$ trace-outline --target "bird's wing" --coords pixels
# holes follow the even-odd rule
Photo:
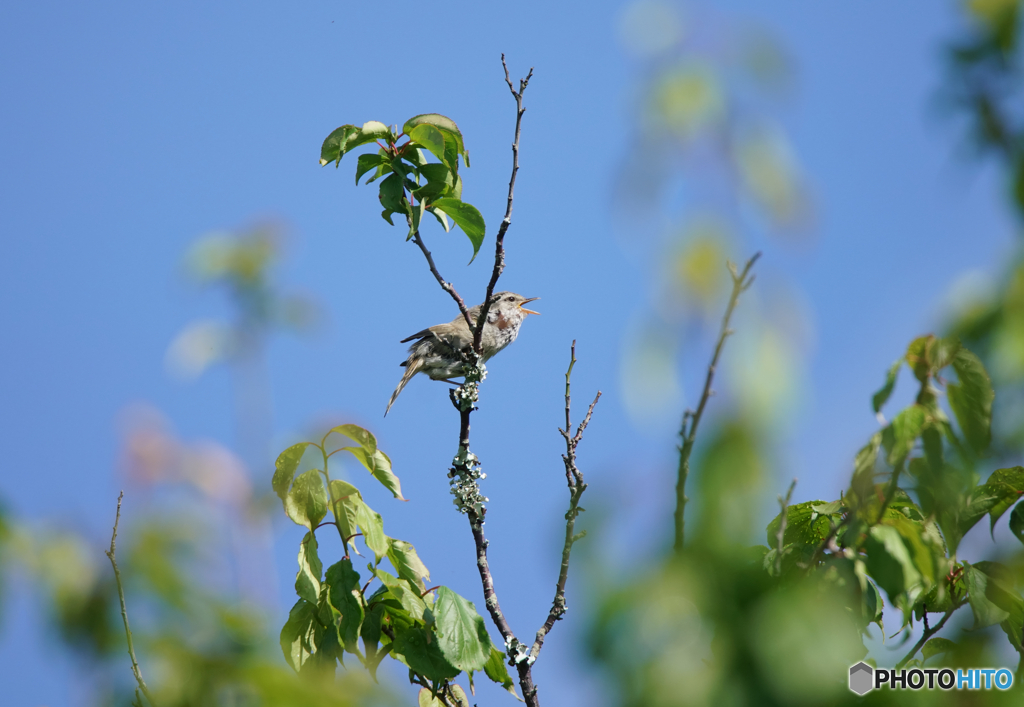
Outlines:
[[[406,343],[414,340],[418,340],[432,335],[432,331],[428,328],[420,331],[400,341],[400,343]]]

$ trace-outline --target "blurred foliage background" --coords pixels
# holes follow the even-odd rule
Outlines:
[[[847,666],[867,655],[889,665],[892,645],[910,647],[920,631],[891,635],[847,610],[858,601],[849,576],[783,583],[750,558],[750,547],[764,538],[757,519],[772,515],[779,477],[777,434],[807,384],[803,371],[812,346],[807,303],[783,271],[769,269],[742,301],[690,477],[689,548],[679,556],[669,555],[669,525],[629,573],[618,572],[601,548],[609,547],[620,521],[612,511],[593,508],[585,558],[573,569],[585,575],[572,608],[585,614],[583,631],[573,637],[614,705],[819,705],[855,702],[845,685]],[[188,278],[228,299],[230,320],[197,320],[170,342],[167,363],[172,374],[193,378],[215,364],[232,370],[237,446],[181,438],[160,410],[140,405],[124,413],[122,467],[129,502],[146,521],[122,529],[119,557],[141,666],[159,705],[397,705],[394,686],[379,687],[357,669],[300,681],[282,661],[272,617],[278,601],[271,550],[271,396],[265,350],[268,337],[311,331],[321,318],[310,299],[286,293],[274,276],[286,242],[281,225],[263,224],[237,233],[217,233],[202,239],[185,258]],[[794,69],[783,45],[764,30],[736,26],[702,6],[640,0],[622,13],[619,37],[636,65],[632,135],[610,208],[621,222],[621,248],[646,263],[648,290],[622,347],[620,372],[626,407],[637,424],[659,431],[676,427],[704,372],[729,286],[724,261],[743,261],[767,239],[796,250],[814,247],[815,211],[812,183],[775,113],[794,93]],[[91,548],[99,541],[52,519],[19,519],[0,508],[0,570],[3,580],[29,582],[43,597],[60,642],[88,669],[95,705],[126,705],[134,694],[110,569]],[[964,3],[961,24],[949,41],[941,96],[945,118],[963,127],[963,142],[978,160],[992,160],[1005,177],[1005,198],[1024,219],[1024,115],[1021,111],[1020,3],[1015,0],[974,0]],[[955,290],[945,329],[983,359],[996,390],[992,454],[974,470],[980,478],[1024,454],[1024,256],[1016,255],[997,282],[964,281]],[[1015,665],[1017,659],[996,627],[964,634],[969,616],[952,621],[943,635],[957,635],[959,648],[942,659],[953,665]],[[1024,583],[1024,554],[1018,545],[994,544],[978,530],[965,541],[963,554],[1001,561]],[[978,704],[1019,701],[1019,695],[872,694],[864,702]]]

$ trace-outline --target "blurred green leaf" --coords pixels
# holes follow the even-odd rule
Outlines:
[[[928,640],[921,649],[924,662],[934,656],[956,650],[957,644],[948,639],[940,637],[935,637]]]
[[[968,599],[975,619],[974,628],[980,628],[1000,623],[1009,618],[1009,614],[991,601],[987,595],[990,582],[994,583],[990,576],[965,561],[963,564],[966,584],[968,591]]]
[[[897,466],[908,455],[913,448],[917,438],[921,435],[925,425],[928,413],[922,405],[914,404],[900,412],[883,431],[883,443],[888,451],[888,461],[890,465]]]
[[[316,620],[316,606],[300,598],[290,611],[288,619],[280,633],[280,643],[285,659],[297,673],[307,661],[314,651]]]
[[[436,636],[429,629],[420,627],[412,627],[396,632],[393,651],[402,655],[410,669],[435,682],[450,679],[456,677],[460,671],[449,663],[441,652]]]
[[[511,694],[519,699],[515,692],[514,683],[508,672],[506,664],[506,657],[504,653],[496,647],[492,645],[490,650],[488,659],[483,668],[486,676],[494,682],[500,685]]]
[[[443,585],[438,590],[438,594],[434,609],[439,644],[444,657],[455,667],[465,671],[483,669],[489,660],[492,646],[483,618],[479,614],[472,603]]]
[[[340,637],[346,650],[351,653],[357,653],[357,643],[364,617],[360,586],[360,575],[353,569],[350,559],[342,559],[327,570],[325,580],[330,587],[329,594],[331,605],[340,613],[341,617],[338,627]]]
[[[279,455],[275,465],[276,469],[272,479],[272,487],[282,501],[284,502],[292,483],[296,471],[307,446],[309,442],[302,442],[291,446]]]
[[[1024,491],[1024,467],[1019,466],[1008,468],[998,469],[990,476],[985,485],[998,500],[989,511],[990,519],[990,533],[994,536],[994,528],[996,523],[1005,512],[1019,500]]]
[[[407,134],[414,142],[425,148],[442,162],[446,162],[445,151],[445,141],[443,133],[431,124],[423,123],[414,127]]]
[[[882,388],[875,393],[872,398],[872,403],[873,411],[877,414],[888,400],[892,393],[896,382],[899,370],[905,360],[901,358],[894,363],[889,370],[886,377],[886,381]]]
[[[991,422],[994,393],[990,379],[982,363],[978,357],[966,349],[959,349],[952,363],[960,382],[947,384],[947,393],[950,406],[968,443],[979,454],[986,451],[991,441]]]
[[[418,556],[413,545],[405,541],[392,538],[388,541],[390,545],[387,552],[388,558],[398,573],[398,576],[413,583],[423,592],[426,588],[423,577],[429,580],[430,573]]]
[[[1024,501],[1016,505],[1011,513],[1009,521],[1009,526],[1012,533],[1024,544]]]
[[[896,528],[886,525],[879,525],[871,528],[864,546],[867,551],[866,565],[869,573],[895,604],[897,596],[920,584],[922,578],[908,549],[900,533]]]
[[[464,232],[469,238],[473,246],[473,258],[475,258],[484,239],[486,231],[485,223],[481,214],[474,206],[455,198],[444,198],[434,201],[432,206],[439,208],[453,220]]]
[[[381,632],[381,624],[385,609],[382,605],[377,605],[366,609],[360,632],[363,642],[365,657],[365,664],[372,677],[376,681],[376,669],[383,657],[378,647],[380,642]]]
[[[320,581],[323,569],[321,561],[318,556],[318,544],[314,533],[308,532],[301,543],[298,558],[299,570],[296,577],[295,588],[297,595],[313,604],[317,604],[320,593]]]
[[[311,469],[298,476],[295,480],[285,500],[285,511],[292,520],[299,525],[303,525],[312,530],[324,519],[328,508],[328,498],[320,476],[321,472],[316,469]]]

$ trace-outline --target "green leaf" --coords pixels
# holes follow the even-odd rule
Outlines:
[[[429,164],[420,168],[421,175],[428,181],[413,192],[417,199],[429,201],[450,191],[454,183],[451,171],[444,164]]]
[[[444,229],[446,233],[450,231],[450,225],[448,222],[447,215],[440,209],[431,206],[428,209],[435,217]]]
[[[429,629],[418,627],[410,627],[397,632],[393,645],[393,651],[403,656],[409,668],[435,682],[450,679],[456,677],[460,671],[449,663],[440,650],[436,636]]]
[[[445,141],[443,133],[435,127],[427,123],[423,123],[414,127],[414,128],[406,134],[416,143],[426,149],[441,161],[445,163]]]
[[[288,620],[283,627],[280,634],[280,644],[285,658],[289,665],[297,672],[301,669],[302,665],[307,662],[314,651],[316,627],[316,606],[300,598],[290,611]]]
[[[490,652],[489,658],[483,669],[487,677],[494,682],[500,685],[519,700],[514,688],[514,683],[507,670],[505,654],[497,648],[492,645]]]
[[[335,433],[347,437],[356,442],[371,455],[377,451],[377,444],[375,436],[366,429],[354,424],[345,424],[333,427],[328,434]]]
[[[940,637],[936,637],[928,640],[924,645],[921,650],[923,658],[926,662],[931,657],[952,651],[957,648],[957,644],[948,639]]]
[[[397,578],[378,568],[373,570],[375,574],[387,588],[388,595],[384,600],[391,599],[403,610],[407,613],[409,618],[422,623],[425,619],[425,614],[427,607],[416,584],[407,580]]]
[[[322,166],[334,161],[338,164],[345,153],[359,146],[381,139],[390,140],[390,132],[386,125],[377,121],[367,121],[361,128],[353,125],[344,125],[336,129],[327,137],[322,145],[320,162]]]
[[[888,451],[888,461],[890,465],[897,466],[910,452],[913,448],[916,440],[922,433],[927,419],[927,411],[922,405],[914,404],[900,412],[883,431],[883,441]]]
[[[877,391],[872,398],[872,406],[875,413],[878,414],[893,392],[899,370],[905,360],[901,358],[892,365],[887,374],[886,381],[882,388]]]
[[[383,532],[383,523],[381,515],[375,512],[361,500],[357,509],[356,519],[363,534],[363,540],[365,544],[375,555],[378,561],[386,555],[390,546],[389,539]]]
[[[320,593],[320,581],[323,569],[322,564],[317,552],[318,546],[315,534],[308,531],[299,547],[298,560],[299,570],[296,577],[295,588],[297,595],[313,604],[317,604]]]
[[[1001,515],[1018,501],[1024,492],[1024,467],[1018,466],[996,470],[987,481],[985,485],[998,499],[989,511],[990,519],[990,533],[994,536],[994,527]]]
[[[359,462],[399,500],[405,500],[401,493],[401,486],[400,481],[392,471],[390,458],[378,449],[372,456],[368,454],[365,448],[354,448],[346,447],[345,450],[350,452]]]
[[[381,166],[390,166],[390,159],[385,155],[368,153],[359,156],[357,163],[355,179],[357,186],[360,178],[366,173]]]
[[[351,653],[356,653],[356,646],[364,616],[359,574],[353,569],[350,559],[342,559],[327,570],[325,580],[329,587],[329,595],[331,606],[340,613],[339,634],[345,649]]]
[[[980,359],[968,350],[961,348],[953,359],[952,364],[960,382],[947,384],[947,393],[950,405],[955,415],[966,440],[976,453],[983,453],[988,447],[991,441],[991,422],[994,393],[990,379]]]
[[[1010,614],[998,606],[988,596],[990,585],[996,583],[988,574],[964,561],[965,582],[968,589],[968,598],[975,620],[974,628],[980,628],[1000,623],[1009,618]]]
[[[815,500],[788,506],[786,507],[787,525],[783,540],[785,546],[794,543],[817,547],[831,531],[831,522],[838,522],[839,510],[838,502],[835,506],[820,500]],[[778,533],[781,522],[781,513],[767,525],[766,534],[767,542],[770,548],[778,548]],[[823,514],[819,509],[828,511]]]
[[[444,211],[464,232],[469,238],[473,246],[473,258],[475,258],[484,239],[486,231],[484,219],[478,210],[470,204],[454,198],[445,198],[434,201],[431,205]]]
[[[405,541],[392,538],[389,541],[389,547],[387,553],[388,558],[400,577],[413,583],[422,593],[426,588],[423,578],[430,579],[430,573],[418,556],[413,545]]]
[[[286,498],[293,479],[306,448],[310,443],[302,442],[291,446],[281,453],[276,461],[274,474],[272,480],[272,487],[282,501]]]
[[[451,134],[455,139],[455,145],[460,154],[465,152],[462,135],[456,123],[451,119],[439,114],[434,113],[432,114],[421,114],[409,119],[403,126],[403,132],[409,136],[418,125],[430,125],[440,130]]]
[[[365,655],[365,664],[372,677],[376,682],[376,669],[383,657],[379,652],[378,647],[381,635],[381,625],[384,613],[384,606],[379,604],[367,609],[360,629],[360,633],[363,643]]]
[[[1011,513],[1009,521],[1009,526],[1012,533],[1024,544],[1024,501],[1016,505]]]
[[[478,613],[472,603],[443,585],[439,590],[434,612],[440,648],[448,662],[461,670],[481,670],[487,664],[492,646],[483,618]]]
[[[867,551],[866,565],[869,573],[895,604],[895,597],[920,584],[922,578],[900,533],[896,528],[886,525],[879,525],[871,528],[864,546]]]
[[[379,188],[379,196],[381,204],[388,210],[392,212],[405,213],[405,201],[403,187],[403,179],[399,174],[394,173],[381,181]]]
[[[328,498],[321,479],[319,470],[311,469],[298,476],[285,500],[285,510],[289,517],[297,524],[306,526],[310,530],[314,529],[325,517],[328,506]]]
[[[358,508],[362,502],[360,493],[356,487],[342,480],[335,479],[331,481],[332,495],[335,501],[334,516],[342,535],[346,538],[350,538],[358,533]]]

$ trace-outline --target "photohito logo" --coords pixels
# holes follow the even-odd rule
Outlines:
[[[923,689],[960,690],[986,690],[991,689],[1008,690],[1013,684],[1014,676],[1012,671],[1008,669],[981,668],[967,669],[931,668],[893,669],[873,668],[865,662],[859,662],[849,669],[849,689],[860,696],[872,690],[881,688],[919,690]]]

